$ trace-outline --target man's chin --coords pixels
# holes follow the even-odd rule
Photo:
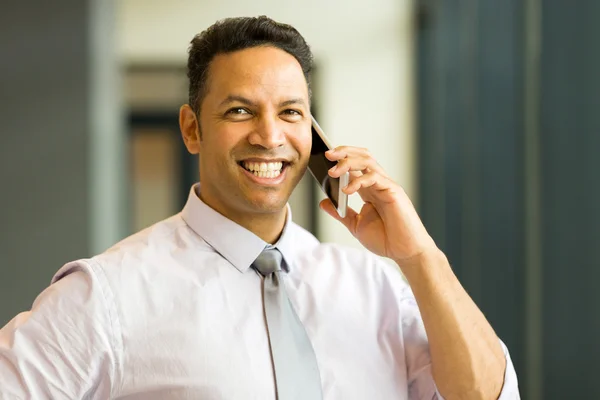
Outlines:
[[[248,205],[249,211],[261,214],[276,214],[285,210],[289,197],[283,196],[254,196],[249,198],[248,199]]]

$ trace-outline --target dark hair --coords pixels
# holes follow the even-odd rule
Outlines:
[[[277,22],[265,16],[257,17],[241,17],[224,19],[217,22],[193,38],[189,50],[188,66],[187,75],[189,79],[189,104],[195,112],[199,114],[200,104],[206,92],[207,73],[211,62],[216,55],[233,52],[249,48],[261,46],[271,46],[276,47],[292,55],[299,62],[308,85],[310,95],[310,75],[312,68],[313,57],[310,48],[299,32],[292,26]]]

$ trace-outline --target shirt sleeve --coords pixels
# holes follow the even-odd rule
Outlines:
[[[83,268],[63,268],[62,279],[58,279],[38,296],[30,311],[19,314],[0,330],[0,399],[106,399],[111,397],[111,391],[115,381],[117,360],[114,339],[115,324],[111,319],[100,283],[91,270]]]
[[[428,342],[425,330],[416,301],[408,285],[406,283],[401,297],[402,313],[402,328],[408,377],[409,400],[444,400],[436,388],[431,369],[431,361]],[[506,366],[503,387],[498,400],[520,400],[516,373],[507,348],[503,342],[499,339],[506,358]]]

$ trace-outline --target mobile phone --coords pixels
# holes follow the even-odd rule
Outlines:
[[[312,116],[312,144],[311,153],[308,165],[308,169],[319,185],[322,190],[332,202],[338,213],[343,218],[346,216],[348,197],[342,190],[349,184],[349,173],[347,172],[338,178],[332,178],[328,173],[329,169],[338,164],[327,159],[325,155],[326,151],[333,148],[329,140],[325,135],[315,119]]]

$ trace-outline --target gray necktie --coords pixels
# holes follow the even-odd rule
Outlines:
[[[281,268],[282,254],[275,248],[267,248],[259,256],[252,265],[264,278],[263,284],[264,292],[264,307],[274,368],[278,400],[317,400],[322,399],[320,376],[316,359],[311,343],[303,326],[287,296],[280,272]]]

